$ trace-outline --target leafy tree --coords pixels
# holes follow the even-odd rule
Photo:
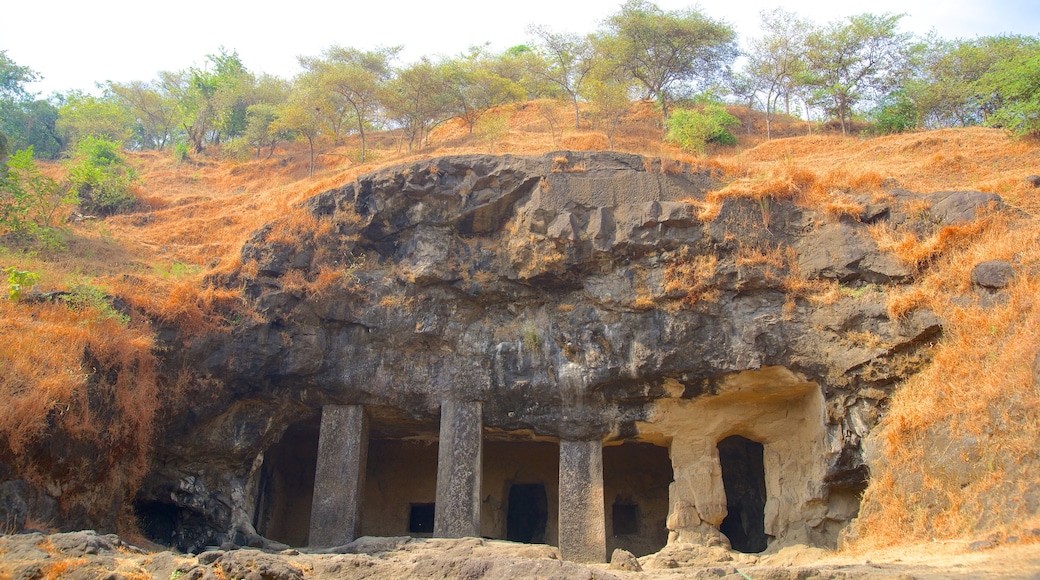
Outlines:
[[[66,141],[57,128],[59,114],[58,109],[51,101],[44,99],[35,99],[16,103],[0,101],[0,129],[7,134],[12,150],[33,147],[36,157],[56,160],[60,156],[66,145]]]
[[[207,66],[203,68],[193,67],[185,71],[159,73],[163,86],[177,101],[181,126],[197,153],[203,151],[207,143],[220,144],[222,140],[237,137],[245,130],[247,109],[251,103],[249,95],[255,81],[254,76],[245,68],[236,52],[229,53],[222,47],[219,54],[207,56]]]
[[[814,89],[815,96],[828,113],[839,120],[844,135],[848,130],[848,122],[856,105],[866,100],[876,101],[899,84],[906,74],[911,34],[898,32],[899,21],[903,15],[884,14],[880,15],[866,13],[849,17],[844,21],[837,21],[812,31],[806,38],[806,58],[808,65],[800,80]]]
[[[395,60],[402,47],[382,47],[369,51],[362,51],[352,48],[346,48],[335,45],[324,51],[322,58],[300,57],[300,62],[303,67],[319,76],[324,87],[339,97],[349,106],[361,140],[361,162],[365,161],[367,148],[366,129],[372,125],[380,107],[379,97],[384,85],[392,75],[391,63]]]
[[[611,151],[615,146],[614,138],[624,116],[630,111],[632,104],[631,94],[636,90],[632,79],[622,74],[612,74],[620,71],[608,67],[603,67],[586,82],[583,87],[584,94],[592,106],[594,118],[599,128],[606,134]]]
[[[992,82],[996,77],[990,76],[986,83],[981,82],[984,76],[999,65],[1016,59],[1040,46],[1040,38],[1024,36],[990,36],[950,41],[929,37],[915,47],[913,66],[914,75],[903,85],[908,97],[915,105],[925,127],[967,126],[984,123],[1002,104],[1002,94]]]
[[[87,136],[76,144],[72,156],[67,164],[68,178],[73,191],[78,195],[81,207],[84,211],[101,215],[108,215],[127,211],[133,208],[138,200],[131,189],[137,180],[136,171],[126,163],[119,143],[101,137]]]
[[[486,53],[483,47],[473,47],[468,54],[442,62],[444,77],[444,96],[450,113],[466,122],[471,135],[475,126],[489,110],[524,98],[524,89],[514,81],[498,74],[495,57]]]
[[[322,89],[320,74],[310,71],[297,75],[287,102],[283,105],[270,126],[271,130],[281,135],[303,137],[309,144],[309,175],[313,176],[316,153],[323,135],[328,133],[333,118],[338,116],[335,107],[331,106],[328,93]]]
[[[381,99],[387,111],[388,116],[402,128],[408,139],[408,150],[412,151],[416,147],[422,147],[431,129],[451,116],[451,96],[448,92],[449,75],[446,67],[424,58],[398,71],[387,85]]]
[[[40,75],[28,67],[17,64],[7,56],[6,51],[0,49],[0,131],[7,136],[9,152],[33,146],[37,155],[49,158],[56,158],[64,145],[55,127],[57,116],[57,109],[48,100],[36,99],[34,94],[29,92],[26,85],[40,79]]]
[[[771,122],[779,100],[783,99],[785,112],[790,114],[790,99],[797,81],[804,73],[806,69],[805,57],[807,32],[811,26],[796,15],[775,7],[772,11],[764,11],[760,14],[764,33],[762,37],[750,39],[747,64],[744,70],[752,86],[758,91],[764,93],[766,132],[767,139],[771,137]]]
[[[162,82],[145,83],[138,80],[124,84],[107,82],[107,91],[125,107],[129,110],[135,121],[141,128],[139,148],[162,150],[176,139],[180,119],[176,101]]]
[[[132,138],[134,127],[134,119],[131,111],[110,95],[98,97],[78,91],[71,91],[62,98],[63,102],[58,111],[57,130],[65,137],[65,142],[77,142],[88,136],[99,137],[126,145]]]
[[[1018,135],[1040,135],[1040,42],[1020,51],[1009,59],[997,63],[979,79],[977,85],[981,90],[997,96],[999,105],[986,120],[987,125],[1005,128]]]
[[[580,128],[579,98],[582,94],[583,86],[590,76],[596,64],[595,49],[591,37],[582,37],[572,33],[554,32],[543,26],[532,26],[527,30],[536,37],[536,58],[528,59],[532,73],[550,83],[565,93],[573,104],[575,129]]]
[[[664,120],[668,119],[668,104],[674,93],[707,87],[727,75],[738,53],[735,30],[723,21],[713,20],[696,9],[665,12],[647,0],[628,0],[617,14],[612,15],[607,21],[607,33],[599,38],[600,47],[615,63],[643,85],[649,95],[659,102]]]

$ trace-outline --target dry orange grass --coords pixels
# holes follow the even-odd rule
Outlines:
[[[0,401],[0,459],[16,469],[22,477],[39,484],[61,477],[63,507],[77,506],[91,511],[91,503],[102,497],[129,498],[145,471],[159,400],[158,377],[151,329],[147,325],[123,322],[91,306],[72,308],[61,303],[17,304],[5,300],[0,303]],[[111,467],[102,474],[65,466],[72,471],[62,474],[48,472],[56,467],[32,460],[44,440],[54,434],[70,449],[89,447]],[[73,463],[93,458],[66,458]]]
[[[873,466],[871,483],[865,495],[858,527],[863,545],[885,545],[913,539],[949,538],[993,531],[1012,533],[1040,524],[1036,509],[1040,483],[1035,474],[1040,467],[1040,389],[1035,378],[1040,342],[1040,226],[1035,218],[1023,218],[996,225],[979,234],[975,242],[944,254],[926,273],[918,287],[890,298],[889,310],[897,315],[922,306],[932,308],[945,321],[944,336],[936,348],[934,361],[926,370],[910,378],[893,396],[890,409],[875,434],[882,461]],[[1015,264],[1016,276],[1009,288],[988,307],[972,296],[970,278],[973,265],[986,260],[1004,260]]]

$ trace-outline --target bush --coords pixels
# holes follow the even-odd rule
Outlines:
[[[904,92],[900,91],[885,97],[873,113],[873,123],[867,132],[872,135],[885,135],[910,131],[917,127],[918,113],[916,106]]]
[[[735,145],[737,141],[734,135],[728,129],[741,123],[737,118],[729,114],[721,104],[714,102],[707,102],[699,109],[680,109],[673,112],[667,121],[667,129],[666,140],[676,144],[686,151],[692,152],[703,153],[708,143],[714,143],[722,145]]]
[[[63,192],[55,180],[43,174],[33,160],[33,147],[14,152],[9,159],[6,173],[0,176],[0,235],[12,235],[19,238],[49,242],[57,239],[56,228],[65,217],[65,210],[75,203],[75,194]]]
[[[127,165],[121,153],[121,148],[118,143],[102,138],[90,136],[78,141],[68,168],[68,176],[73,190],[78,196],[83,211],[100,215],[109,215],[132,210],[138,201],[131,189],[137,179],[135,171]]]

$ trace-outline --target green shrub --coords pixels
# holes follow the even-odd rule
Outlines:
[[[30,147],[16,152],[8,158],[7,173],[0,175],[0,235],[10,235],[23,239],[35,239],[50,245],[60,246],[60,238],[56,229],[66,216],[66,210],[76,202],[75,194],[61,189],[55,180],[43,174],[33,159],[33,148]]]
[[[40,277],[36,272],[18,270],[14,267],[9,267],[2,270],[7,276],[7,289],[8,299],[13,302],[19,302],[25,290],[29,290],[40,281]]]
[[[872,115],[873,122],[867,133],[874,135],[883,135],[906,132],[917,128],[918,112],[916,107],[905,92],[899,91],[884,98]]]
[[[673,112],[668,119],[666,140],[676,144],[686,151],[692,152],[703,153],[708,143],[714,143],[722,145],[735,145],[737,141],[734,135],[728,129],[741,123],[737,118],[729,114],[721,104],[714,102],[707,102],[698,109],[680,109]]]
[[[173,153],[174,159],[178,162],[183,162],[189,160],[189,146],[186,142],[182,141],[177,141],[173,147]]]
[[[102,138],[90,136],[78,141],[68,167],[68,178],[79,199],[82,211],[102,215],[109,215],[132,210],[138,201],[131,188],[137,179],[136,172],[127,165],[118,143]]]

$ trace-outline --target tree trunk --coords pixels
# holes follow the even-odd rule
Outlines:
[[[578,98],[577,94],[572,94],[572,98],[574,110],[575,118],[575,130],[580,130],[580,115],[578,102]]]

